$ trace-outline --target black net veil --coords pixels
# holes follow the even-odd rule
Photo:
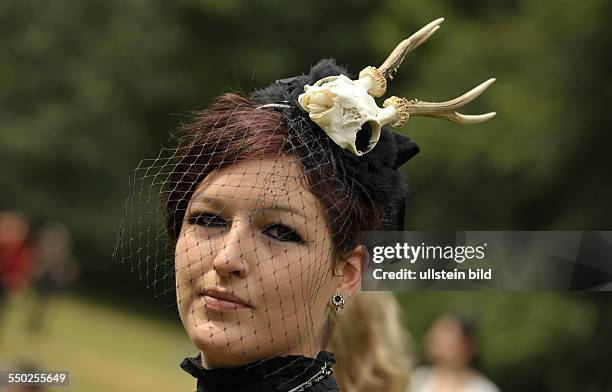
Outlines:
[[[142,160],[130,177],[130,185],[113,257],[122,262],[158,296],[163,296],[178,309],[184,327],[197,348],[204,354],[203,362],[209,367],[255,366],[264,378],[284,373],[287,391],[306,373],[315,377],[316,363],[303,365],[299,355],[315,358],[324,348],[333,324],[335,310],[329,304],[341,260],[360,243],[360,232],[384,228],[401,229],[406,184],[398,168],[418,152],[418,148],[409,138],[384,127],[377,145],[367,154],[356,156],[335,144],[302,110],[297,101],[305,86],[325,77],[348,73],[330,58],[314,65],[308,74],[280,80],[246,98],[231,94],[223,96],[186,125],[175,148],[164,148],[155,158]]]

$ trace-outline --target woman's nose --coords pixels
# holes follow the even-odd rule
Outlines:
[[[249,272],[249,266],[248,259],[255,251],[255,244],[254,237],[250,223],[235,220],[225,236],[224,235],[218,251],[213,261],[213,268],[220,275],[226,278],[233,277],[243,278],[247,276]]]

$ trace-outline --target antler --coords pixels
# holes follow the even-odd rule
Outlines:
[[[439,103],[433,102],[423,102],[415,99],[411,100],[394,96],[387,99],[383,104],[384,110],[381,123],[392,123],[395,127],[404,124],[411,115],[440,118],[455,122],[468,124],[484,122],[495,116],[495,112],[478,115],[465,115],[455,111],[468,104],[482,94],[496,79],[492,78],[453,100]],[[372,97],[380,97],[385,94],[388,83],[394,76],[407,54],[419,46],[432,36],[439,29],[444,17],[431,22],[403,41],[394,49],[388,57],[378,68],[368,66],[359,73],[359,81],[367,90]]]
[[[497,79],[491,78],[464,94],[452,100],[440,103],[432,102],[424,102],[416,99],[410,100],[394,96],[389,98],[382,105],[389,111],[386,120],[393,123],[394,126],[399,126],[405,123],[411,115],[429,117],[440,118],[459,123],[469,124],[480,123],[489,120],[495,116],[497,112],[491,112],[479,115],[464,115],[455,111],[471,102],[483,93]]]
[[[440,24],[444,21],[444,18],[440,18],[423,27],[411,36],[400,43],[396,47],[384,62],[377,69],[385,78],[388,81],[392,80],[396,72],[408,53],[415,49],[423,43],[440,28]]]
[[[384,62],[378,68],[372,67],[367,67],[360,72],[359,79],[362,80],[368,90],[368,93],[374,97],[380,97],[385,94],[388,81],[392,80],[399,67],[405,58],[407,54],[419,46],[423,43],[440,28],[440,24],[444,21],[444,18],[440,18],[431,22],[406,39],[399,43]]]

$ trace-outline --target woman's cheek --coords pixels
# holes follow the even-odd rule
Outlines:
[[[188,273],[186,267],[188,263],[188,257],[186,251],[185,236],[181,235],[177,242],[175,250],[175,271],[177,302],[179,305],[179,310],[183,310],[181,305],[182,299],[190,297],[190,288],[184,282],[188,281],[187,275]]]
[[[194,229],[188,228],[179,236],[175,250],[175,268],[176,284],[177,302],[181,316],[193,313],[193,307],[201,305],[193,303],[199,299],[198,285],[204,274],[206,269],[207,259],[211,259],[211,249],[206,243],[198,238]]]
[[[210,266],[213,258],[213,241],[206,236],[196,227],[186,229],[177,242],[175,257],[175,261],[177,270],[177,274],[188,275],[187,278],[191,279],[201,277]]]

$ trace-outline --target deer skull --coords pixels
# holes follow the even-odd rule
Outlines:
[[[368,85],[364,79],[352,80],[343,74],[320,79],[313,86],[305,85],[305,92],[299,96],[298,101],[302,108],[309,112],[309,117],[326,132],[331,139],[342,148],[349,150],[354,154],[359,156],[370,151],[376,144],[380,136],[381,128],[386,122],[385,109],[379,108],[374,99],[368,92]]]

